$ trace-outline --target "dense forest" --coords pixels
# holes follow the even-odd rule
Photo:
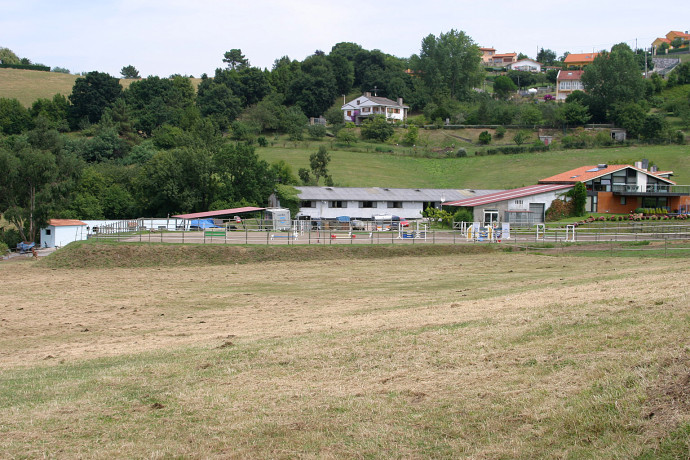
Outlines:
[[[669,129],[663,115],[650,112],[652,108],[664,109],[690,123],[690,104],[686,96],[668,100],[659,97],[662,90],[690,83],[690,65],[684,64],[666,80],[656,75],[646,81],[641,75],[639,55],[622,43],[603,53],[586,70],[583,79],[587,92],[576,93],[561,105],[549,100],[515,100],[512,96],[519,87],[555,83],[556,69],[539,75],[522,72],[491,72],[482,66],[480,48],[464,32],[452,30],[439,36],[429,35],[422,40],[419,54],[404,59],[352,43],[337,43],[328,53],[318,50],[300,62],[286,56],[276,59],[271,69],[254,68],[238,48],[226,52],[214,76],[202,75],[196,89],[189,76],[139,78],[134,66],[123,67],[122,75],[136,79],[124,90],[115,76],[95,71],[78,77],[70,95],[37,100],[27,109],[14,99],[0,99],[0,210],[2,217],[0,239],[13,246],[20,240],[35,241],[38,228],[50,218],[112,219],[175,214],[248,205],[264,206],[273,191],[286,201],[296,199],[288,186],[332,181],[327,171],[328,154],[323,149],[311,156],[311,170],[292,171],[284,162],[268,164],[256,155],[254,145],[265,146],[270,138],[281,134],[294,141],[331,136],[349,145],[354,131],[344,124],[340,108],[343,98],[369,92],[392,99],[402,98],[416,115],[408,121],[406,142],[415,143],[417,126],[443,123],[548,126],[575,126],[590,122],[614,122],[628,129],[630,135],[653,139]],[[361,137],[385,143],[393,129],[383,119],[373,119],[361,129]],[[325,116],[329,127],[308,124],[308,117]]]

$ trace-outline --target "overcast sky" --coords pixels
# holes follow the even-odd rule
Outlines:
[[[0,45],[36,63],[67,68],[73,73],[97,70],[119,77],[122,67],[133,64],[143,76],[177,74],[199,76],[203,73],[212,74],[216,68],[226,66],[221,60],[225,51],[239,47],[253,66],[271,69],[274,60],[285,55],[300,61],[318,49],[328,53],[337,42],[354,42],[364,47],[403,57],[418,53],[422,37],[455,29],[464,31],[480,46],[494,47],[499,52],[522,52],[534,58],[539,47],[553,49],[559,56],[566,51],[577,53],[609,48],[623,41],[634,47],[636,38],[640,47],[649,46],[654,39],[671,30],[690,30],[690,2],[669,3],[665,12],[661,5],[639,0],[518,1],[416,0],[377,1],[271,0],[0,0]]]

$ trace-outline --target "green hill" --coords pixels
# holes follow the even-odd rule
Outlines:
[[[519,187],[534,184],[540,179],[584,165],[625,163],[630,164],[645,158],[663,170],[673,170],[675,174],[672,178],[677,184],[690,184],[690,157],[688,147],[675,145],[630,147],[584,150],[564,150],[529,154],[482,156],[471,156],[464,158],[446,158],[442,159],[422,158],[375,152],[375,145],[367,144],[371,152],[330,149],[331,161],[328,168],[336,185],[358,187],[374,186],[412,188],[460,188],[499,189]],[[309,155],[317,151],[319,143],[314,142],[299,148],[266,147],[257,149],[259,156],[269,162],[284,160],[292,167],[294,174],[300,168],[309,168]]]

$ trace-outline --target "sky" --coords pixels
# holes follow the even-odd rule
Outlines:
[[[177,74],[199,77],[204,73],[212,75],[217,67],[226,67],[221,58],[227,50],[239,48],[253,66],[271,69],[274,60],[286,55],[300,61],[320,49],[327,53],[338,42],[354,42],[369,50],[376,49],[400,57],[408,57],[419,52],[422,39],[430,34],[437,36],[452,29],[464,31],[479,46],[496,48],[497,52],[521,52],[534,58],[539,48],[552,49],[559,57],[564,52],[585,53],[609,48],[623,41],[631,46],[648,47],[655,38],[664,36],[669,30],[690,30],[690,2],[674,3],[664,14],[653,4],[640,0],[516,1],[416,0],[377,1],[281,0],[0,0],[0,47],[9,48],[17,55],[48,66],[67,68],[73,73],[100,71],[119,77],[122,67],[133,65],[143,77],[153,75],[164,77]]]

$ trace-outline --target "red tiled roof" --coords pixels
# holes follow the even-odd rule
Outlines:
[[[266,208],[254,207],[244,207],[240,208],[235,208],[205,212],[193,213],[188,214],[176,215],[172,216],[172,217],[185,219],[204,218],[214,217],[228,215],[237,214],[245,212],[248,212],[264,210]]]
[[[538,184],[490,194],[480,196],[456,201],[442,203],[446,206],[464,206],[471,207],[513,199],[543,193],[564,189],[572,187],[570,184]]]
[[[670,34],[674,34],[679,37],[685,39],[690,39],[690,34],[679,31],[671,31],[667,36]]]
[[[495,48],[478,48],[482,51],[495,51]]]
[[[565,80],[581,80],[581,77],[584,72],[585,71],[579,70],[570,70],[572,71],[565,70],[561,70],[558,74],[557,79],[558,81]]]
[[[87,224],[79,220],[73,219],[51,219],[48,221],[48,225],[53,226],[83,226],[87,225]]]
[[[581,54],[570,54],[565,58],[564,63],[568,64],[572,62],[592,62],[600,53],[583,53]]]
[[[636,168],[630,165],[608,165],[604,168],[600,168],[596,165],[592,166],[585,166],[568,171],[540,180],[538,184],[573,184],[579,182],[584,182],[627,168],[631,168],[636,170],[659,178],[672,184],[675,184],[668,179],[651,172]]]
[[[505,53],[501,54],[494,54],[493,56],[494,58],[499,57],[512,57],[518,55],[515,53]]]

